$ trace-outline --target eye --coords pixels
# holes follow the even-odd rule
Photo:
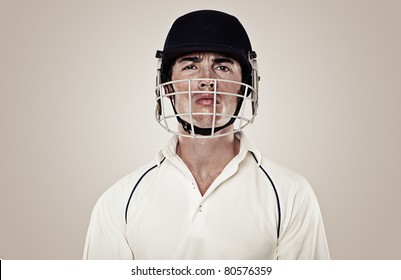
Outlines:
[[[181,69],[184,70],[192,70],[196,69],[195,65],[191,64],[186,66],[185,66]]]
[[[217,69],[224,72],[229,72],[230,70],[230,68],[224,65],[220,65],[215,68]]]

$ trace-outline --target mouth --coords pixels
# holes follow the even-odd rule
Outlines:
[[[195,99],[195,103],[202,106],[213,106],[214,104],[214,95],[212,94],[197,94],[194,99]],[[219,104],[218,98],[216,101],[216,105]]]

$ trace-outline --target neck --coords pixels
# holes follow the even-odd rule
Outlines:
[[[239,152],[239,141],[232,133],[224,136],[215,138],[190,138],[179,136],[177,148],[177,155],[180,156],[191,172],[195,179],[198,185],[198,187],[202,195],[205,193],[211,184],[217,177],[225,167]]]

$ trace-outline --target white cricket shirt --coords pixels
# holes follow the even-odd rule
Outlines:
[[[251,146],[243,134],[239,133],[235,135],[240,139],[240,153],[226,166],[202,197],[191,173],[185,164],[176,154],[177,137],[173,137],[167,145],[157,153],[156,160],[121,179],[102,195],[95,206],[91,218],[84,251],[84,259],[272,259],[328,259],[329,255],[324,228],[318,203],[309,183],[300,175],[263,157],[259,151]]]

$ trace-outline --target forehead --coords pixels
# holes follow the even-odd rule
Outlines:
[[[179,63],[183,61],[187,61],[191,59],[195,58],[200,61],[209,60],[213,61],[216,60],[220,61],[220,59],[224,59],[229,60],[233,63],[238,64],[240,63],[237,60],[230,56],[222,53],[210,52],[194,52],[186,54],[177,57],[175,60],[176,63]]]

